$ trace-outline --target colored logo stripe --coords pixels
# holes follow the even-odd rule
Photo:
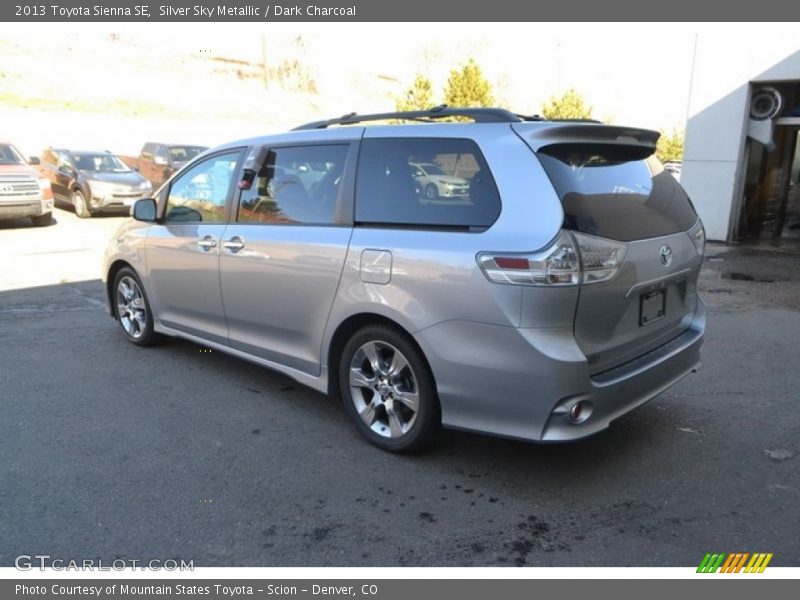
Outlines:
[[[698,573],[713,573],[719,568],[726,556],[724,553],[716,554],[718,553],[712,554],[708,553],[705,556],[697,570]]]
[[[754,554],[744,571],[746,573],[763,573],[773,556],[773,553],[760,553],[758,554]]]
[[[740,573],[744,567],[744,573],[763,573],[773,556],[773,553],[756,553],[752,554],[746,553],[706,553],[696,572],[701,573],[714,573],[718,571],[721,573]]]

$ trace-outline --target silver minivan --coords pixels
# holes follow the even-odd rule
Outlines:
[[[544,121],[497,109],[439,109],[346,117],[308,124],[290,132],[231,143],[202,153],[150,198],[138,201],[106,250],[104,272],[110,312],[131,342],[145,347],[163,336],[179,336],[281,372],[321,392],[340,396],[362,434],[375,445],[391,451],[410,451],[431,442],[440,426],[535,441],[570,441],[601,431],[617,418],[671,386],[698,367],[707,311],[696,287],[705,244],[703,227],[684,190],[653,156],[658,132],[589,122]],[[436,165],[443,187],[433,196],[414,176],[414,165]],[[467,182],[467,192],[445,188]],[[384,120],[414,123],[363,125]]]

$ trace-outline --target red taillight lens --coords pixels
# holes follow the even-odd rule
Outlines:
[[[494,261],[497,266],[502,269],[529,269],[529,263],[528,259],[524,258],[500,257],[494,257]]]

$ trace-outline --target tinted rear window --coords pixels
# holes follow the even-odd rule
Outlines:
[[[654,157],[645,157],[642,149],[634,147],[575,144],[564,144],[542,148],[537,154],[561,199],[565,214],[564,224],[566,228],[597,236],[623,241],[630,241],[668,235],[687,230],[695,223],[697,216],[684,190]]]
[[[500,198],[488,167],[477,145],[472,140],[432,138],[374,138],[362,140],[357,175],[355,221],[364,224],[485,229],[495,221],[500,211]]]

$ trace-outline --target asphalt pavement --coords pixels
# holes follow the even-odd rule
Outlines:
[[[422,454],[403,457],[382,452],[361,440],[339,403],[268,370],[186,342],[173,340],[153,349],[130,345],[104,310],[98,263],[103,243],[117,225],[119,217],[82,220],[58,210],[58,224],[45,229],[0,226],[0,566],[12,566],[17,555],[39,553],[67,559],[185,559],[199,566],[696,566],[707,552],[773,552],[772,566],[800,566],[800,411],[798,405],[800,319],[796,255],[767,252],[753,260],[746,250],[713,246],[700,282],[711,309],[702,370],[613,424],[608,431],[580,443],[537,445],[457,432],[444,432],[437,446]],[[747,274],[781,262],[781,278],[747,279]]]

